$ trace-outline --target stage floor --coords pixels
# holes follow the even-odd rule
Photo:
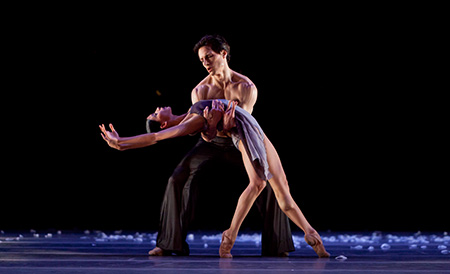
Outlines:
[[[234,259],[219,259],[220,232],[198,232],[187,235],[191,250],[191,256],[150,257],[146,253],[155,246],[156,233],[149,233],[122,231],[103,232],[99,231],[70,232],[66,231],[31,231],[22,232],[17,231],[0,231],[0,273],[31,273],[35,274],[54,273],[191,273],[354,273],[450,273],[450,236],[445,232],[428,233],[336,232],[321,232],[326,248],[331,254],[330,259],[318,259],[312,249],[305,244],[301,233],[294,233],[295,251],[285,258],[260,257],[260,233],[241,233],[232,252]]]

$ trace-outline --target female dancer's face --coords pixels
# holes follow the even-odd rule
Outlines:
[[[162,124],[162,123],[170,121],[170,120],[172,117],[172,112],[171,107],[158,107],[155,111],[155,112],[148,116],[147,119],[152,120],[153,120]]]

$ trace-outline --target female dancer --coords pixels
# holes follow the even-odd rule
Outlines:
[[[271,184],[280,207],[283,211],[305,234],[305,241],[312,247],[319,257],[330,257],[329,253],[325,249],[318,233],[308,222],[298,206],[293,199],[290,193],[288,183],[278,154],[271,142],[265,135],[256,120],[248,112],[237,106],[237,101],[215,100],[203,100],[194,104],[186,115],[173,115],[170,107],[159,108],[147,118],[160,125],[161,131],[130,137],[119,137],[112,124],[110,124],[111,131],[107,131],[104,125],[100,126],[103,139],[112,147],[119,150],[138,148],[152,145],[161,140],[183,136],[199,132],[205,131],[206,120],[210,109],[223,113],[223,120],[231,121],[235,119],[235,126],[226,133],[233,138],[233,142],[242,154],[245,167],[250,180],[249,185],[240,196],[236,210],[234,214],[230,228],[223,232],[221,245],[219,251],[220,257],[231,258],[231,250],[237,237],[239,229],[254,202],[265,186],[267,180]],[[207,132],[208,139],[214,138],[215,133]],[[223,109],[228,102],[227,111]]]

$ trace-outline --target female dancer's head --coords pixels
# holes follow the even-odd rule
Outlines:
[[[171,126],[176,117],[172,114],[172,110],[171,107],[158,107],[155,111],[154,113],[150,114],[147,118],[147,131],[150,132],[156,132],[162,129],[163,129],[167,128]]]

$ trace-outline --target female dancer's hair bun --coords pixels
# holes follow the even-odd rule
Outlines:
[[[156,121],[152,120],[146,120],[146,129],[148,133],[153,133],[157,132],[161,130],[160,123]]]

